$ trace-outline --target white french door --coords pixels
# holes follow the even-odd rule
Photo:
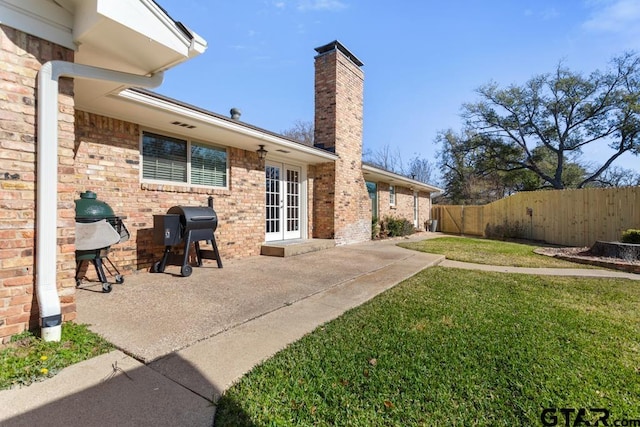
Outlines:
[[[266,192],[265,196],[266,216],[266,227],[265,240],[270,241],[294,239],[301,239],[301,168],[280,163],[267,162],[265,166]]]

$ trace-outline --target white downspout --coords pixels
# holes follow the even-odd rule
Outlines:
[[[110,70],[62,61],[49,61],[42,66],[38,74],[37,103],[37,170],[36,255],[36,289],[40,315],[41,334],[44,341],[60,341],[62,318],[56,282],[57,262],[57,220],[58,148],[58,81],[60,77],[69,77],[111,81],[121,83],[126,86],[150,88],[159,86],[163,80],[163,73],[159,72],[149,77]]]

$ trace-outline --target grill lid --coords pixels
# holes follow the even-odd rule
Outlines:
[[[216,230],[218,223],[217,213],[211,207],[194,206],[173,206],[167,212],[167,214],[175,214],[180,215],[180,221],[182,226],[185,230],[192,229],[211,229]]]
[[[92,191],[85,191],[80,194],[80,200],[75,200],[76,208],[76,220],[97,220],[114,217],[114,212],[108,204],[97,199],[97,194]]]

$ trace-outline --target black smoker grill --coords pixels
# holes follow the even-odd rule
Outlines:
[[[116,267],[108,257],[111,245],[129,240],[130,235],[122,220],[124,217],[115,216],[110,206],[104,202],[97,200],[97,194],[91,191],[86,191],[80,194],[80,199],[75,201],[76,207],[76,239],[75,243],[76,249],[76,286],[80,286],[81,282],[80,271],[85,260],[93,263],[99,280],[102,284],[102,291],[106,293],[110,292],[112,288],[105,275],[103,267],[114,277],[116,283],[122,284],[125,280]],[[113,275],[111,268],[115,271]]]
[[[209,207],[195,206],[175,206],[169,209],[166,215],[154,215],[154,242],[165,246],[164,254],[162,260],[153,264],[152,271],[162,273],[168,264],[181,266],[181,275],[186,278],[192,274],[192,268],[189,261],[190,244],[194,243],[197,260],[197,266],[202,266],[202,259],[216,259],[218,268],[222,268],[222,264],[214,234],[218,224],[217,215],[213,208],[213,198],[209,197]],[[200,249],[199,241],[207,241],[212,245],[213,251]],[[172,253],[172,247],[184,243],[184,254]]]

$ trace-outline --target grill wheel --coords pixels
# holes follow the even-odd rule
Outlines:
[[[192,273],[192,267],[189,265],[184,265],[181,269],[181,274],[183,277],[187,277],[191,275]]]

